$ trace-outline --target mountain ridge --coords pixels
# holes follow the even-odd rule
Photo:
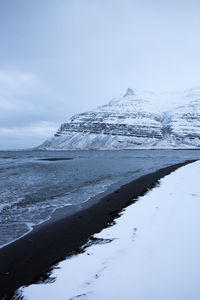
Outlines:
[[[128,88],[125,94],[121,97],[112,99],[108,104],[100,106],[96,109],[83,113],[72,116],[69,122],[63,123],[54,136],[38,147],[41,150],[78,150],[97,149],[101,150],[112,149],[146,149],[153,148],[157,149],[162,148],[200,148],[200,88],[196,87],[185,91],[181,93],[165,93],[155,94],[146,92],[140,93],[135,90]]]

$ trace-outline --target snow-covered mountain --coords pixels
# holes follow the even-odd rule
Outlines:
[[[68,122],[62,124],[55,136],[43,143],[38,149],[50,150],[69,149],[123,149],[146,148],[196,148],[200,147],[200,88],[195,88],[179,93],[165,93],[155,94],[146,92],[140,93],[132,89],[128,88],[125,94],[118,98],[111,100],[108,104],[91,111],[73,116]]]

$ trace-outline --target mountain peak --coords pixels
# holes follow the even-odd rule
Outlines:
[[[133,90],[129,88],[127,88],[127,90],[123,97],[129,96],[130,95],[134,95],[135,94]]]
[[[79,150],[94,149],[128,149],[173,148],[196,148],[200,149],[200,92],[198,87],[187,92],[177,93],[161,93],[157,94],[146,92],[139,92],[136,90],[128,88],[125,95],[112,100],[107,104],[91,111],[79,114],[72,117],[69,122],[63,123],[58,130],[54,137],[43,143],[38,149],[59,150],[70,150],[75,149]]]

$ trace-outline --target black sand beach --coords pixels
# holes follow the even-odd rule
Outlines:
[[[114,219],[123,208],[137,200],[138,197],[142,195],[150,189],[157,183],[159,179],[172,172],[178,168],[194,161],[188,161],[164,168],[152,173],[141,177],[121,187],[116,191],[98,200],[92,199],[78,207],[70,207],[66,214],[62,213],[58,213],[49,221],[39,226],[36,226],[33,231],[16,241],[0,249],[0,299],[10,299],[14,291],[21,286],[30,284],[48,271],[50,267],[67,256],[78,250],[88,239],[92,235],[100,231],[107,226],[112,223]]]

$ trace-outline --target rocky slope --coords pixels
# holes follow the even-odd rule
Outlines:
[[[166,94],[139,93],[131,89],[127,89],[127,92],[120,98],[111,100],[108,104],[100,107],[95,110],[73,116],[68,122],[62,124],[55,136],[42,144],[38,149],[45,149],[49,150],[60,149],[122,149],[145,148],[193,148],[200,147],[200,88],[196,88],[185,91],[181,94]]]

